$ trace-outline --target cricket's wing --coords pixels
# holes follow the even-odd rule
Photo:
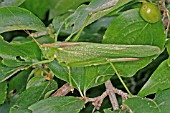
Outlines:
[[[82,66],[95,65],[107,63],[108,61],[113,62],[132,61],[137,60],[141,58],[152,56],[156,55],[160,53],[160,51],[159,47],[155,46],[145,45],[124,45],[106,44],[89,43],[77,42],[63,42],[65,43],[60,43],[60,46],[58,46],[58,50],[56,54],[58,62],[67,63],[65,64],[72,66]]]

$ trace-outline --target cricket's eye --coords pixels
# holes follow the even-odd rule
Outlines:
[[[160,11],[158,7],[152,3],[146,2],[148,3],[143,3],[142,7],[140,9],[140,14],[142,18],[146,21],[150,23],[155,23],[159,21],[161,17],[161,15]]]

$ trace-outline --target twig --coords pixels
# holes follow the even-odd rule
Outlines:
[[[92,102],[93,106],[94,104],[94,108],[92,112],[93,113],[94,113],[95,109],[99,110],[104,99],[108,94],[109,91],[107,90],[104,92],[102,92],[104,93],[100,96],[93,98],[87,98],[86,102],[84,103],[91,102]]]
[[[38,32],[32,33],[29,35],[35,38],[49,34],[48,33],[48,31],[41,31],[43,32]]]
[[[116,96],[114,91],[116,91],[112,89],[115,89],[112,84],[110,80],[109,80],[105,82],[105,86],[108,91],[109,91],[108,94],[113,108],[113,110],[118,110],[119,108],[119,107]]]
[[[127,98],[128,100],[129,94],[124,92],[123,91],[118,89],[114,87],[113,88],[112,90],[115,91],[113,92],[119,95],[121,95],[123,103]]]
[[[162,21],[164,25],[166,37],[168,37],[168,33],[170,25],[170,19],[169,12],[164,3],[165,3],[165,0],[161,0],[163,1],[160,1],[160,5],[161,7],[160,8],[162,13],[163,11],[163,16]],[[167,4],[169,2],[170,4],[170,0],[166,0]]]
[[[36,38],[41,36],[48,35],[50,31],[50,27],[45,28],[48,29],[46,31],[42,31],[29,34],[31,35],[29,36]]]
[[[118,89],[113,86],[110,80],[109,80],[105,82],[106,90],[106,91],[101,94],[103,95],[93,98],[88,98],[84,97],[82,98],[81,96],[81,99],[85,100],[85,103],[92,102],[93,106],[94,104],[94,108],[92,112],[93,113],[94,113],[94,112],[96,109],[99,110],[104,99],[108,94],[113,108],[113,110],[118,110],[119,108],[119,107],[115,93],[116,94],[121,95],[122,99],[122,101],[125,101],[129,96],[129,95],[121,90]],[[121,106],[122,108],[123,109],[127,108],[125,106]]]
[[[50,96],[65,96],[67,94],[71,91],[72,91],[72,87],[68,84],[70,83],[67,83],[65,84],[55,92]]]

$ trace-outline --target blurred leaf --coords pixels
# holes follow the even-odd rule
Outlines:
[[[88,5],[83,5],[79,6],[75,12],[63,21],[65,23],[65,27],[67,30],[71,27],[73,26],[72,32],[71,36],[77,32],[84,27],[90,24],[96,20],[108,14],[113,11],[115,11],[119,8],[128,3],[132,1],[133,0],[121,0],[117,1],[109,0],[92,0],[90,4]]]
[[[15,106],[10,109],[10,113],[32,113],[32,111],[25,108],[19,108],[16,106]]]
[[[156,102],[150,99],[138,97],[133,97],[128,99],[122,104],[128,107],[133,113],[161,113],[158,111],[160,111],[158,103],[157,105]]]
[[[82,32],[80,37],[78,41],[81,42],[88,42],[101,43],[103,36],[105,31],[111,23],[114,18],[115,17],[102,17],[102,18],[96,21],[92,24],[91,24],[84,28],[84,30]]]
[[[168,62],[167,60],[169,67],[170,65],[170,39],[168,39],[166,43],[166,47],[169,55]]]
[[[165,89],[170,88],[170,82],[169,84],[170,78],[170,68],[167,63],[167,60],[165,60],[165,61],[161,63],[159,67],[157,69],[152,75],[142,88],[138,94],[138,95],[143,96],[144,96],[155,93],[160,90],[164,90]]]
[[[98,86],[99,85],[103,83],[108,80],[112,76],[114,72],[113,69],[109,69],[110,65],[104,65],[100,66],[95,66],[83,67],[71,68],[71,77],[73,85],[73,86],[81,92],[82,91],[84,95],[86,95],[86,91],[92,87]],[[49,68],[52,70],[56,77],[57,77],[65,81],[69,82],[68,75],[68,69],[64,67],[59,65],[57,61],[53,61],[53,62],[48,64]]]
[[[66,19],[64,18],[66,18],[72,13],[66,13],[60,16],[57,16],[53,19],[52,23],[54,27],[54,29],[57,33],[57,36],[59,34],[60,30],[63,30],[61,29],[65,22],[66,21],[62,21]]]
[[[101,113],[99,111],[95,111],[94,113]]]
[[[1,38],[3,37],[0,37],[0,46],[1,44],[0,53],[0,57],[2,57],[3,58],[2,63],[7,66],[14,67],[26,65],[31,64],[34,62],[38,62],[36,61],[40,60],[41,56],[41,52],[39,48],[36,43],[32,41],[20,44],[12,44],[8,43]]]
[[[85,21],[88,20],[89,16],[88,18],[89,15],[87,15],[91,12],[90,11],[87,7],[89,6],[86,5],[80,5],[82,6],[78,7],[76,11],[71,15],[67,18],[66,17],[65,28],[66,29],[68,30],[71,26],[73,26],[72,33],[73,34],[79,30],[84,26],[85,23],[86,25]]]
[[[20,36],[16,36],[18,37],[14,37],[12,41],[9,43],[15,43],[15,44],[19,43],[23,43],[28,42],[33,40],[29,37],[25,38],[27,37]],[[6,38],[6,37],[5,36],[5,38]]]
[[[84,101],[79,99],[79,98],[68,96],[58,96],[54,97],[51,97],[40,101],[36,103],[29,107],[30,110],[34,113],[43,113],[41,112],[50,113],[79,113],[79,112],[83,107],[85,103]]]
[[[109,109],[104,109],[104,113],[127,113],[128,110],[124,109],[126,110],[115,110],[113,111]]]
[[[156,95],[155,99],[154,99],[157,104],[158,104],[161,111],[161,113],[169,113],[170,109],[169,104],[170,106],[170,98],[169,97],[170,93],[170,89],[166,89],[168,90],[159,91]]]
[[[22,67],[10,67],[3,65],[0,61],[0,82],[2,82],[9,78],[16,73],[22,69]]]
[[[25,0],[3,0],[3,2],[0,2],[0,7],[9,6],[18,6],[22,4]]]
[[[53,17],[61,15],[67,12],[69,11],[67,10],[74,10],[81,4],[92,0],[73,0],[75,1],[69,0],[60,0],[54,1],[56,0],[50,0],[50,3],[49,3],[51,7],[49,17],[49,19],[52,19]]]
[[[1,82],[0,85],[0,104],[3,104],[6,99],[7,91],[7,82],[5,81],[3,82]]]
[[[117,111],[112,111],[108,109],[104,109],[104,113],[120,113],[122,112],[115,110]]]
[[[22,7],[29,10],[30,11],[36,15],[41,19],[45,19],[46,18],[46,14],[49,9],[49,0],[25,0],[25,2],[20,6]]]
[[[134,10],[129,10],[123,13],[119,16],[113,20],[113,21],[109,27],[106,31],[104,36],[103,43],[123,44],[138,45],[138,44],[147,45],[152,45],[160,47],[162,49],[164,48],[165,40],[164,28],[162,22],[160,21],[154,24],[151,24],[144,21],[141,17],[139,13],[139,9],[132,9]],[[131,76],[135,74],[138,70],[144,67],[149,63],[157,56],[153,57],[150,57],[134,62],[116,63],[115,62],[115,66],[119,72],[121,76]],[[139,53],[141,52],[139,51],[138,51]]]
[[[36,76],[34,77],[30,80],[29,81],[27,84],[26,90],[27,89],[29,89],[31,87],[38,86],[42,84],[42,82],[46,81],[46,77],[44,76]]]
[[[127,109],[122,110],[122,109],[111,111],[113,110],[109,110],[112,108],[108,109],[104,109],[104,113],[129,113]]]
[[[110,13],[113,13],[115,10],[115,12],[119,12],[120,9],[122,9],[122,7],[129,3],[133,1],[134,0],[116,0],[118,1],[114,0],[116,1],[110,0],[100,0],[100,3],[98,0],[94,0],[90,3],[89,8],[91,9],[92,7],[92,11],[90,15],[91,15],[86,25],[88,25],[96,20],[97,20],[102,17]]]
[[[90,25],[89,24],[88,31],[90,31],[91,34],[94,33],[98,32],[101,28],[108,28],[108,27],[111,23],[114,18],[115,17],[104,17],[100,19],[94,23]]]
[[[25,90],[26,85],[28,80],[28,77],[31,72],[31,69],[27,69],[29,70],[24,70],[19,73],[9,81],[8,93],[9,92],[15,90],[15,93],[20,93],[24,90]]]
[[[3,113],[9,113],[9,108],[10,110],[11,104],[9,103],[4,103],[6,104],[2,104],[0,107],[0,111]]]
[[[51,90],[56,89],[56,87],[55,86],[51,87],[51,84],[55,84],[53,82],[55,81],[50,80],[52,81],[45,81],[41,82],[41,84],[36,85],[38,86],[33,86],[24,91],[19,97],[16,102],[13,106],[10,111],[10,113],[21,113],[21,111],[25,113],[26,112],[30,112],[30,110],[28,110],[28,107],[36,102],[40,100],[44,97],[45,93]]]
[[[99,11],[108,7],[114,6],[116,3],[115,1],[109,0],[99,0],[101,1],[96,0],[92,0],[90,4],[88,5],[82,5],[79,7],[78,7],[76,11],[66,19],[66,28],[68,28],[72,26],[73,26],[72,33],[73,34],[80,30],[85,24],[90,23],[92,22],[88,22],[91,15],[91,13],[92,15],[94,11],[95,12]]]
[[[29,11],[23,8],[15,7],[4,7],[0,8],[0,33],[7,32],[7,31],[20,30],[29,30],[44,31],[46,30],[45,26],[41,21],[39,18],[34,15]]]

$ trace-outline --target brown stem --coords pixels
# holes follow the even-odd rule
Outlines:
[[[108,94],[113,108],[113,110],[118,110],[119,108],[118,102],[115,94],[114,89],[113,91],[114,88],[110,80],[109,80],[105,82],[105,86],[108,91],[109,91]]]
[[[95,109],[99,110],[102,103],[104,99],[108,94],[113,108],[113,110],[118,110],[119,108],[119,107],[115,93],[116,94],[121,95],[122,99],[122,101],[125,101],[128,97],[129,95],[126,93],[118,89],[113,86],[110,80],[109,80],[105,82],[106,90],[106,91],[101,94],[103,95],[93,98],[81,98],[86,101],[85,102],[85,103],[92,102],[93,106],[94,104],[94,108],[92,112],[92,113],[96,110]],[[123,109],[127,108],[125,106],[121,106],[122,108]]]
[[[70,92],[70,90],[71,92],[73,88],[68,84],[70,83],[67,83],[65,84],[61,87],[55,92],[51,95],[52,97],[55,96],[64,96]]]
[[[94,104],[94,108],[92,112],[92,113],[96,110],[95,109],[99,110],[104,99],[108,94],[108,91],[104,91],[106,92],[102,92],[104,93],[100,96],[93,98],[88,98],[85,103],[90,102],[92,102],[93,106]]]
[[[114,87],[113,88],[112,90],[115,91],[113,92],[119,95],[121,95],[122,99],[122,101],[126,101],[124,100],[128,99],[129,96],[128,93],[123,92],[123,91],[118,89]]]
[[[29,35],[36,38],[37,37],[43,36],[48,34],[48,32],[46,31],[41,31],[43,32],[38,32],[32,33]]]

